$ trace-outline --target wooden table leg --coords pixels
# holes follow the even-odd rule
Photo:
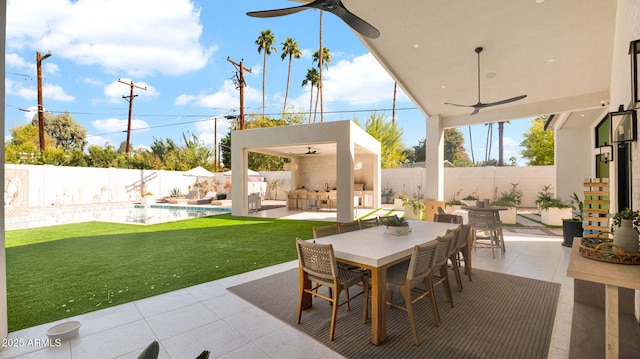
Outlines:
[[[618,314],[619,316],[618,299],[618,287],[613,285],[605,285],[605,315],[606,357],[608,359],[617,359],[619,356],[619,321]]]
[[[372,299],[371,303],[372,313],[371,317],[372,323],[372,343],[378,345],[386,340],[386,267],[381,268],[375,268],[371,269],[371,287]]]

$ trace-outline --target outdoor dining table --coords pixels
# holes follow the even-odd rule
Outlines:
[[[314,239],[317,244],[331,244],[337,261],[368,269],[371,274],[371,315],[372,335],[371,340],[373,344],[378,345],[385,341],[387,335],[386,330],[386,269],[391,266],[411,257],[414,246],[424,244],[446,233],[447,229],[455,229],[458,224],[409,220],[411,231],[408,235],[387,234],[385,225]],[[311,306],[311,296],[307,294],[305,298],[303,307],[307,308]]]

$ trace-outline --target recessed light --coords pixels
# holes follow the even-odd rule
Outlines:
[[[553,58],[549,58],[547,61],[547,63],[554,63],[555,61],[555,59]]]
[[[441,89],[445,89],[448,87],[445,85],[441,85]]]
[[[413,48],[417,49],[421,46],[417,43],[415,43],[413,46]]]
[[[543,3],[545,0],[536,0],[536,3],[539,4]]]

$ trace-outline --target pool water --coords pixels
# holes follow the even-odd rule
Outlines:
[[[28,217],[5,218],[5,230],[34,228],[62,224],[87,222],[92,221],[148,225],[221,214],[231,212],[230,208],[225,208],[194,206],[176,206],[156,204],[151,206],[137,205],[126,205],[85,207],[81,208],[63,209],[32,210]]]

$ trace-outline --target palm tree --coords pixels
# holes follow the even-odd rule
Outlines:
[[[292,62],[292,58],[298,59],[301,57],[302,53],[297,43],[294,39],[287,37],[283,44],[281,58],[283,61],[288,55],[289,59],[288,69],[287,82],[284,103],[282,112],[284,117],[288,95],[289,86],[290,82],[290,77]]]
[[[316,99],[316,104],[320,99],[321,111],[321,122],[324,122],[323,102],[323,98],[322,73],[322,68],[328,69],[329,64],[331,61],[331,55],[328,49],[323,47],[322,54],[320,51],[316,51],[313,56],[313,63],[318,63],[319,73],[319,77],[317,85],[318,87],[318,96]],[[316,106],[317,109],[317,103]]]
[[[468,126],[469,137],[470,145],[470,149],[472,160],[472,164],[476,165],[475,164],[475,159],[474,155],[473,146],[472,135],[471,126]]]
[[[309,84],[311,85],[310,94],[310,98],[309,119],[309,123],[311,123],[312,106],[313,100],[313,89],[316,85],[318,83],[319,75],[318,70],[315,68],[312,68],[308,69],[307,74],[305,78],[302,82],[303,87]]]
[[[254,44],[258,45],[258,52],[260,53],[264,50],[263,70],[262,91],[262,117],[265,117],[265,95],[266,73],[266,62],[267,56],[271,54],[272,52],[276,52],[277,50],[273,45],[275,42],[275,35],[268,29],[267,29],[260,32],[260,35]]]

